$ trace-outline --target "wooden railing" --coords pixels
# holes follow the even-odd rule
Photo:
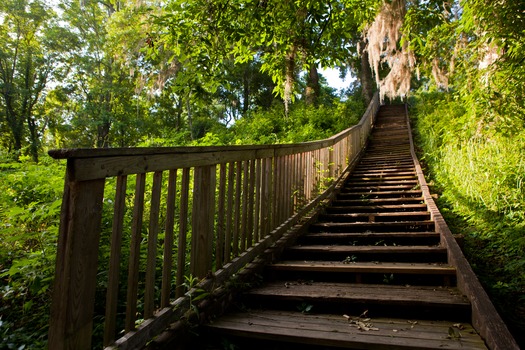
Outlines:
[[[91,349],[93,342],[93,320],[95,313],[104,317],[104,331],[98,331],[105,347],[139,348],[179,317],[189,305],[191,294],[185,289],[194,285],[193,281],[202,280],[200,287],[211,288],[205,277],[215,285],[225,281],[261,253],[325,197],[331,186],[358,157],[364,146],[379,106],[377,93],[359,124],[326,140],[290,145],[158,148],[56,150],[48,152],[53,158],[68,159],[59,236],[49,335],[49,349]]]

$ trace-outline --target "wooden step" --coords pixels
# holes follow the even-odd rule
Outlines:
[[[312,304],[321,310],[320,304],[338,304],[342,309],[351,304],[359,304],[368,310],[374,305],[394,307],[399,311],[399,307],[405,308],[410,305],[418,308],[418,312],[439,312],[442,316],[444,311],[454,314],[458,318],[464,319],[466,314],[470,313],[470,303],[456,288],[433,286],[403,286],[379,284],[360,284],[307,281],[279,281],[268,283],[261,287],[253,289],[246,293],[244,300],[253,300],[261,304],[269,301],[273,304],[279,302],[286,302],[292,304],[297,301]],[[379,315],[386,315],[379,310],[373,313]],[[460,312],[464,317],[459,317]],[[436,318],[434,314],[430,317]],[[351,312],[347,310],[343,312]]]
[[[346,263],[372,261],[391,262],[436,262],[443,263],[447,262],[447,252],[446,248],[437,246],[409,245],[411,246],[395,245],[386,245],[384,242],[383,245],[321,245],[298,245],[292,246],[286,249],[282,258],[292,260],[299,260],[303,259],[333,261],[346,262]]]
[[[385,244],[390,245],[396,244],[399,245],[406,244],[435,245],[439,243],[440,239],[439,233],[433,232],[367,232],[363,233],[309,233],[299,238],[298,242],[302,244],[339,244],[368,245],[381,245]]]
[[[344,315],[308,314],[296,312],[257,310],[257,312],[246,312],[232,313],[206,326],[209,330],[224,335],[245,337],[247,341],[245,349],[302,349],[306,346],[319,349],[332,348],[363,349],[375,350],[384,349],[445,349],[472,350],[487,349],[483,341],[470,324],[457,322],[456,320],[442,321],[409,320],[401,318],[365,318],[351,317],[347,319]],[[285,346],[288,343],[303,344],[298,347]],[[280,347],[275,347],[275,342],[282,342]]]
[[[421,221],[411,221],[389,222],[364,222],[350,223],[345,222],[343,223],[317,223],[310,226],[311,232],[386,232],[398,232],[405,231],[409,232],[420,231],[434,231],[434,222],[430,220],[423,220]]]
[[[392,274],[403,274],[408,275],[413,274],[440,275],[455,276],[456,271],[455,268],[444,263],[413,263],[391,262],[353,262],[349,263],[326,261],[283,261],[268,266],[268,269],[276,271],[301,271],[312,272],[310,271],[330,273],[331,272],[357,273]]]
[[[368,198],[348,199],[338,198],[331,203],[335,206],[362,206],[366,204],[375,205],[388,205],[419,204],[423,204],[424,198],[420,196],[414,197],[388,198]]]
[[[357,166],[352,173],[353,176],[359,176],[364,174],[368,176],[375,175],[375,174],[380,175],[384,175],[401,173],[408,172],[413,173],[414,165],[410,165],[408,166],[396,166],[388,168],[378,168],[366,167],[360,168],[362,167]]]
[[[375,174],[358,176],[354,175],[349,176],[347,182],[360,181],[380,181],[403,180],[417,180],[417,176],[412,172],[402,172],[404,173],[390,174],[386,175],[380,174],[379,175]]]
[[[345,192],[344,190],[338,195],[338,199],[347,199],[356,198],[363,199],[386,198],[396,198],[417,197],[421,197],[422,193],[421,190],[401,190],[397,191],[393,190],[389,191],[357,191]]]
[[[417,221],[430,220],[430,212],[426,211],[412,211],[410,212],[386,212],[364,213],[337,213],[323,214],[319,216],[319,222],[330,222],[337,223],[346,222],[350,223],[357,222],[391,222],[408,221],[412,220]]]
[[[417,178],[413,178],[407,179],[395,179],[391,180],[383,179],[362,179],[358,180],[350,179],[345,182],[345,187],[364,186],[385,186],[389,185],[393,186],[404,185],[414,185],[418,184]]]
[[[366,213],[377,212],[381,213],[390,212],[398,212],[419,211],[426,210],[427,208],[426,204],[410,204],[388,205],[352,205],[347,205],[331,206],[325,209],[327,213],[342,213],[357,212]]]

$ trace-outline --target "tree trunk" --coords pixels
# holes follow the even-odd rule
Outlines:
[[[306,89],[305,94],[305,101],[307,106],[317,106],[319,98],[320,92],[319,77],[316,64],[311,64],[308,76]]]
[[[360,81],[362,89],[362,95],[365,101],[366,105],[368,105],[372,99],[374,92],[373,86],[374,82],[373,80],[372,73],[369,62],[368,52],[365,48],[365,44],[363,40],[360,45],[361,49],[360,51],[361,62],[359,76]]]
[[[27,116],[27,122],[29,131],[30,141],[30,152],[32,159],[37,164],[39,160],[38,156],[39,143],[39,137],[35,120],[31,116]]]

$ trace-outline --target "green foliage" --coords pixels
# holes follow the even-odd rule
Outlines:
[[[257,111],[238,121],[231,129],[234,144],[261,144],[294,143],[325,139],[357,123],[365,110],[363,103],[359,97],[351,97],[344,101],[334,102],[330,105],[322,105],[317,107],[307,106],[302,103],[296,103],[293,107],[288,118],[285,117],[284,106],[275,104],[269,111]]]
[[[47,335],[50,295],[50,286],[54,273],[57,235],[63,185],[64,166],[56,162],[49,161],[44,165],[35,165],[31,163],[0,163],[0,295],[2,302],[0,309],[0,335],[2,339],[0,348],[17,349],[24,345],[26,349],[44,349]]]
[[[496,299],[496,303],[505,310],[506,316],[516,328],[525,328],[521,312],[525,306],[524,294],[525,290],[525,201],[525,130],[509,132],[494,117],[487,121],[483,116],[497,116],[497,111],[492,110],[480,113],[483,103],[482,98],[473,106],[471,96],[462,97],[458,94],[434,93],[419,93],[415,99],[415,122],[418,135],[418,143],[423,154],[422,159],[441,193],[438,203],[455,233],[465,235],[467,256],[482,281]]]

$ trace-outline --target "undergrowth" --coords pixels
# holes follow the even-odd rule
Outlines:
[[[420,148],[420,156],[436,186],[434,190],[440,194],[438,204],[453,232],[465,236],[464,251],[480,280],[518,340],[523,343],[525,330],[525,131],[520,126],[511,128],[494,118],[484,118],[485,114],[475,108],[468,108],[466,103],[452,94],[436,93],[420,93],[414,98],[412,116],[416,131],[417,143]]]

